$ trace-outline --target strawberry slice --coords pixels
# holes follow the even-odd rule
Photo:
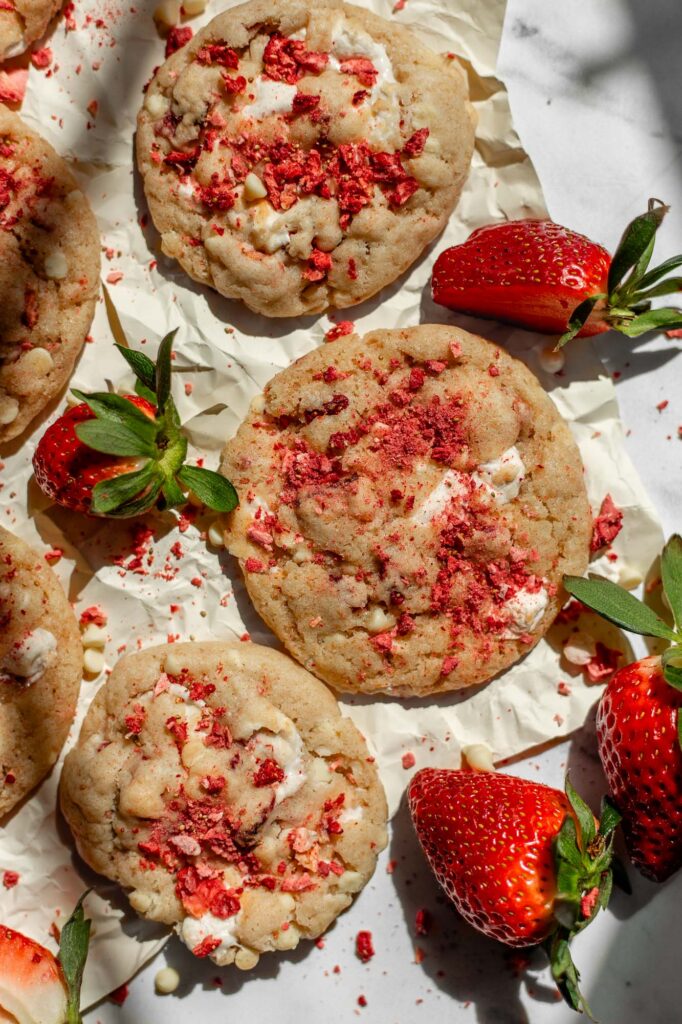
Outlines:
[[[629,223],[613,257],[604,248],[583,235],[547,220],[520,220],[486,226],[474,231],[467,241],[442,252],[433,269],[432,284],[434,302],[455,310],[508,322],[544,333],[560,335],[559,347],[575,336],[591,336],[613,328],[632,338],[651,330],[682,327],[682,310],[675,308],[651,308],[651,299],[682,290],[682,278],[667,276],[682,264],[682,256],[675,256],[649,271],[656,233],[669,207],[652,198],[646,212]]]
[[[0,926],[0,1019],[25,1024],[65,1024],[67,1012],[67,988],[60,965],[49,951],[37,943],[21,934],[6,927]]]

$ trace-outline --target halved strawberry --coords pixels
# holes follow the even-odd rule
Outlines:
[[[433,300],[454,310],[515,323],[543,333],[560,334],[559,347],[575,336],[595,335],[612,328],[633,338],[650,330],[682,327],[682,310],[677,308],[651,309],[651,299],[682,290],[682,279],[666,276],[682,264],[682,256],[673,257],[651,271],[647,269],[652,256],[656,231],[669,207],[652,198],[647,211],[629,224],[612,259],[605,249],[585,236],[547,220],[518,220],[478,228],[463,244],[446,249],[437,259],[432,276]]]
[[[611,867],[612,833],[620,817],[608,803],[603,804],[601,824],[596,825],[591,811],[566,780],[566,794],[539,783],[492,771],[435,769],[426,767],[415,774],[408,789],[409,806],[416,833],[434,874],[458,910],[471,925],[488,936],[515,948],[544,943],[559,991],[574,1009],[590,1011],[579,989],[579,975],[569,952],[569,940],[588,924],[609,899],[612,882]]]
[[[83,971],[88,953],[91,922],[85,919],[82,897],[61,932],[59,958],[55,958],[50,951],[29,938],[7,927],[0,925],[0,1021],[8,1021],[14,1024],[82,1024],[80,1009],[80,995]]]
[[[230,482],[218,474],[200,467],[184,465],[188,446],[171,393],[172,332],[162,340],[156,365],[143,354],[121,346],[116,346],[137,375],[136,394],[123,396],[110,393],[83,394],[74,390],[73,394],[83,402],[67,411],[50,426],[38,443],[33,460],[36,482],[51,499],[73,511],[99,516],[125,518],[139,515],[155,506],[170,508],[185,504],[189,489],[208,507],[221,512],[231,511],[239,502],[235,490]]]
[[[67,1018],[67,990],[65,980],[59,963],[49,951],[32,940],[11,929],[0,926],[0,1010],[5,1012],[7,1020],[16,1021],[20,1024],[64,1024]]]

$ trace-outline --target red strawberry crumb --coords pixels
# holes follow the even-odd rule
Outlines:
[[[621,658],[621,651],[609,648],[601,642],[597,642],[595,655],[585,667],[585,671],[591,682],[597,682],[610,676],[616,669]]]
[[[453,670],[457,668],[459,662],[457,658],[453,656],[446,656],[443,660],[441,667],[440,675],[444,677],[450,674]]]
[[[403,154],[408,157],[415,157],[419,155],[423,152],[425,144],[429,135],[429,130],[427,126],[415,132],[405,144],[403,148]]]
[[[424,936],[428,934],[431,928],[431,917],[428,911],[424,908],[420,908],[416,913],[415,922],[415,930],[417,935]]]
[[[285,777],[285,773],[281,766],[273,759],[267,757],[259,766],[254,776],[254,786],[258,787],[262,787],[282,782]]]
[[[146,718],[146,709],[141,705],[137,703],[133,705],[133,713],[125,716],[124,720],[128,733],[134,736],[139,735],[144,725]]]
[[[45,552],[44,557],[45,561],[49,564],[53,564],[57,562],[62,558],[64,553],[62,549],[58,548],[53,548]]]
[[[672,329],[665,332],[667,337],[672,338],[682,338],[682,328],[678,328],[676,329]]]
[[[597,902],[599,895],[599,887],[595,887],[587,893],[583,895],[580,904],[581,914],[583,918],[589,918],[591,915]]]
[[[2,883],[5,889],[9,890],[15,887],[20,882],[20,876],[17,872],[9,870],[5,870],[3,874]]]
[[[421,947],[417,946],[414,952],[414,964],[421,964],[426,957],[426,953]]]
[[[352,257],[348,261],[347,270],[348,276],[350,280],[356,280],[358,276],[356,261]]]
[[[361,994],[362,995],[358,996],[357,1002],[359,1006],[363,1008],[367,1006],[367,1000],[365,996]],[[336,972],[336,967],[335,970]]]
[[[379,653],[386,655],[390,654],[393,646],[393,635],[389,632],[379,634],[370,638],[370,643],[375,649]]]
[[[668,407],[669,404],[669,400],[663,400],[656,405],[656,409],[660,412],[664,410]]]
[[[398,864],[397,860],[392,859],[387,862],[386,869],[386,874],[393,874]]]
[[[303,277],[313,282],[323,280],[332,268],[332,258],[330,254],[314,248],[308,258],[308,267],[303,273]]]
[[[52,50],[48,47],[45,47],[32,52],[30,58],[33,65],[38,69],[45,69],[51,65],[53,58]]]
[[[93,118],[97,116],[98,112],[99,106],[97,99],[92,99],[87,105],[86,109]]]
[[[165,56],[167,58],[187,44],[193,38],[193,31],[191,27],[187,26],[175,26],[170,30],[166,39]]]
[[[109,994],[109,1000],[117,1005],[122,1006],[125,1002],[129,995],[129,989],[127,984],[124,984]]]
[[[557,691],[559,695],[566,696],[570,696],[572,692],[570,685],[564,681],[560,681],[557,685]]]
[[[614,541],[622,529],[623,512],[614,504],[610,494],[607,494],[601,504],[598,516],[594,519],[592,537],[590,545],[591,552],[595,552]]]
[[[100,606],[94,605],[87,608],[81,613],[79,621],[81,626],[87,625],[90,623],[100,626],[104,626],[107,624],[108,618],[106,614]]]
[[[188,396],[192,394],[194,386],[192,382],[186,382],[184,385],[184,391],[186,396]]]
[[[364,963],[369,962],[375,954],[372,939],[372,933],[366,930],[362,930],[357,933],[355,947],[357,957]]]
[[[210,955],[217,947],[221,945],[221,940],[213,937],[207,937],[199,944],[193,948],[192,953],[199,958],[204,958]]]
[[[500,374],[500,370],[498,366],[492,363],[488,368],[488,374],[492,377],[498,377]]]
[[[401,761],[403,769],[407,770],[415,766],[416,760],[415,755],[411,752],[406,752],[402,757]]]
[[[353,333],[355,329],[355,325],[353,321],[347,320],[341,320],[325,333],[325,341],[330,342],[338,339],[339,338]]]
[[[123,279],[124,275],[122,271],[118,270],[114,270],[109,272],[106,278],[106,281],[108,284],[115,285]]]
[[[265,563],[260,560],[253,557],[248,557],[244,564],[247,572],[259,573],[263,573],[267,571],[267,567]]]

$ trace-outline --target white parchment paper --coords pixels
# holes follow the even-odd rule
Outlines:
[[[103,236],[104,274],[130,343],[153,353],[164,332],[177,327],[176,397],[193,445],[215,466],[220,448],[237,427],[253,398],[276,371],[322,342],[330,320],[268,321],[195,285],[159,253],[132,161],[133,130],[143,84],[164,55],[150,15],[155,3],[107,7],[105,18],[97,0],[78,3],[75,29],[67,32],[62,21],[49,42],[55,58],[49,74],[32,69],[23,115],[73,162],[97,215]],[[0,521],[41,550],[58,547],[65,553],[56,568],[77,611],[98,603],[108,612],[107,664],[112,667],[119,653],[172,638],[235,638],[247,632],[257,642],[276,643],[250,607],[233,561],[206,546],[207,516],[177,529],[174,516],[150,515],[136,534],[131,526],[73,516],[47,502],[31,481],[30,461],[40,426],[33,437],[4,455],[0,474]],[[504,14],[504,0],[413,0],[395,15],[386,0],[366,0],[363,6],[412,26],[435,49],[460,54],[467,68],[480,123],[471,176],[445,234],[406,275],[379,296],[337,317],[354,319],[360,330],[448,320],[447,312],[434,306],[427,287],[436,252],[465,238],[475,226],[494,220],[546,214],[540,186],[512,125],[506,93],[493,74]],[[579,728],[600,690],[573,673],[570,697],[557,693],[558,680],[569,678],[550,635],[526,659],[471,697],[407,702],[354,699],[343,703],[372,745],[393,811],[411,772],[402,767],[403,754],[413,752],[417,764],[457,765],[463,745],[486,743],[499,761]],[[14,889],[0,889],[0,920],[50,945],[49,925],[62,922],[86,885],[97,884],[86,906],[94,922],[92,950],[86,973],[83,1005],[90,1005],[128,979],[165,942],[166,934],[131,915],[120,889],[93,877],[77,859],[56,809],[58,769],[0,830],[0,870],[18,870],[22,879]],[[590,497],[596,509],[608,491],[625,513],[624,528],[614,547],[618,560],[599,559],[597,569],[616,577],[625,565],[642,576],[661,547],[662,536],[656,515],[625,452],[613,387],[588,341],[570,345],[564,374],[552,378],[539,368],[536,337],[490,324],[473,324],[530,363],[570,423],[584,459]],[[116,350],[102,303],[72,384],[85,390],[101,389],[106,380],[119,389],[132,383]],[[85,682],[71,741],[102,678]],[[194,28],[231,4],[212,2]]]

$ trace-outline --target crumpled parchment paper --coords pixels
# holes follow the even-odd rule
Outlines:
[[[100,222],[105,252],[103,272],[130,343],[145,346],[152,356],[163,333],[178,326],[175,395],[193,444],[214,467],[223,443],[235,430],[253,398],[276,371],[319,344],[330,324],[327,318],[271,322],[197,286],[159,253],[132,160],[134,122],[145,82],[164,54],[150,15],[155,3],[103,7],[97,0],[81,0],[71,32],[60,21],[49,44],[55,53],[50,75],[32,68],[23,116],[73,162]],[[208,547],[201,535],[210,521],[204,515],[179,533],[172,516],[150,515],[136,534],[132,526],[76,517],[49,504],[31,481],[30,462],[39,427],[31,438],[3,455],[0,521],[41,550],[59,546],[65,553],[56,568],[77,611],[98,603],[109,613],[108,666],[124,651],[174,638],[240,637],[247,631],[256,642],[275,643],[251,608],[233,561]],[[473,228],[493,220],[546,214],[536,174],[513,129],[506,91],[493,75],[504,15],[505,0],[411,0],[394,15],[387,0],[366,0],[364,6],[414,27],[432,47],[463,57],[480,121],[471,177],[444,236],[409,272],[379,296],[337,317],[354,318],[360,330],[448,320],[448,313],[432,304],[427,285],[436,252],[465,238]],[[458,765],[462,746],[484,742],[498,761],[560,737],[580,726],[599,692],[561,662],[551,634],[528,657],[473,696],[406,702],[357,698],[343,702],[373,747],[393,812],[411,772],[402,767],[402,755],[411,751],[419,765]],[[88,896],[87,909],[94,921],[92,949],[83,990],[87,1007],[128,979],[166,940],[165,932],[135,918],[118,888],[93,877],[76,857],[55,806],[59,768],[0,830],[0,871],[17,870],[22,879],[14,889],[0,889],[0,920],[54,946],[49,925],[62,923],[84,888],[95,880],[98,892]],[[569,345],[565,372],[557,378],[540,371],[536,335],[459,319],[509,347],[536,371],[573,429],[584,459],[590,498],[596,509],[608,491],[625,513],[624,529],[613,547],[619,560],[600,559],[596,569],[617,577],[624,564],[643,575],[662,545],[659,521],[624,450],[614,391],[589,341]],[[114,346],[103,302],[72,384],[84,390],[100,390],[108,380],[118,389],[133,382]],[[74,738],[88,704],[102,679],[84,682]],[[194,28],[230,4],[213,1]],[[571,696],[559,695],[556,682],[570,678]]]

